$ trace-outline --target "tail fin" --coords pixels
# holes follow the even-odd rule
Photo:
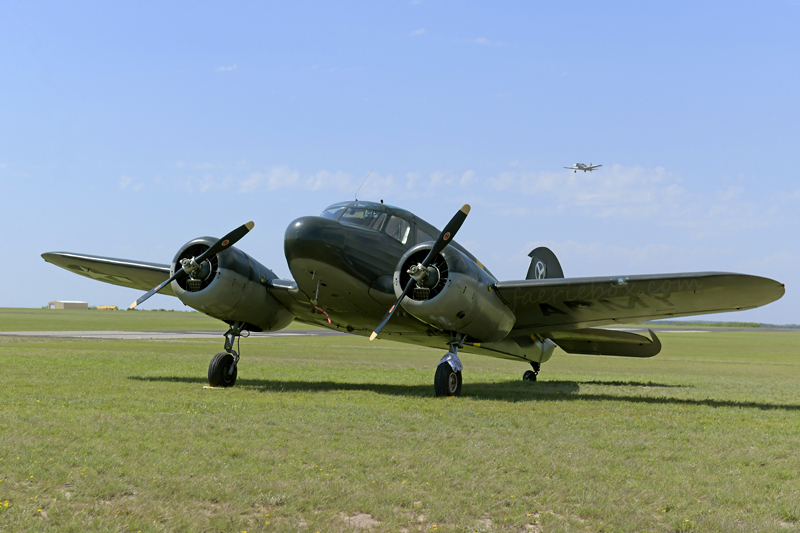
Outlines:
[[[540,279],[565,278],[560,264],[554,253],[549,248],[543,247],[538,247],[528,254],[532,260],[525,279]]]

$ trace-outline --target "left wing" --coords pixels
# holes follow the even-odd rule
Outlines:
[[[171,275],[169,265],[137,261],[63,252],[42,253],[43,260],[80,275],[111,284],[147,291],[168,279]],[[159,293],[168,295],[176,296],[168,284]]]
[[[516,323],[509,336],[537,334],[612,324],[750,309],[764,305],[780,298],[785,292],[784,286],[778,282],[767,278],[740,274],[707,272],[701,273],[611,277],[543,279],[497,282],[493,288],[516,317]]]

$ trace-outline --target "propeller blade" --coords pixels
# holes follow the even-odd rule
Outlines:
[[[230,232],[219,240],[207,250],[194,260],[199,264],[201,263],[206,259],[233,245],[246,235],[254,226],[254,222],[250,221]]]
[[[453,239],[463,223],[471,209],[469,204],[464,204],[462,207],[447,224],[438,237],[430,251],[421,264],[423,268],[428,266],[433,260]],[[369,340],[374,340],[396,311],[403,299],[408,293],[415,281],[412,277],[409,281],[399,298],[372,333]]]
[[[177,271],[168,279],[146,293],[130,305],[129,309],[133,309],[148,299],[181,275],[186,275],[184,269],[182,268]]]
[[[469,204],[464,204],[460,210],[455,214],[442,231],[428,254],[421,264],[426,268],[430,263],[453,239],[463,223],[471,209]]]
[[[409,281],[400,297],[394,305],[393,305],[373,332],[370,337],[370,341],[374,340],[383,328],[388,322],[391,318],[399,306],[402,300],[410,290],[415,281],[413,278],[409,280]]]
[[[250,221],[230,232],[216,242],[208,249],[195,259],[195,264],[200,264],[208,258],[233,245],[246,235],[254,226],[254,222]],[[146,293],[132,304],[128,309],[133,309],[148,299],[181,275],[188,275],[184,266],[181,269],[176,271],[171,277]]]

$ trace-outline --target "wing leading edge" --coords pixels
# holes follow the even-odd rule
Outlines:
[[[171,275],[169,265],[137,261],[63,252],[51,252],[42,254],[44,260],[57,266],[86,277],[107,283],[146,291],[163,282]],[[166,286],[159,293],[168,295],[175,296],[170,286]]]
[[[701,273],[585,278],[545,279],[498,282],[493,288],[516,316],[516,324],[508,336],[543,334],[557,331],[581,329],[595,326],[750,309],[772,302],[783,296],[785,289],[779,282],[764,277],[729,273],[706,272]]]

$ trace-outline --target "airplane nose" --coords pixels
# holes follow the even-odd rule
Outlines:
[[[285,233],[284,246],[287,261],[291,271],[296,263],[308,260],[321,261],[331,264],[336,264],[342,253],[345,239],[343,229],[337,221],[323,217],[307,216],[294,220],[287,228]]]

